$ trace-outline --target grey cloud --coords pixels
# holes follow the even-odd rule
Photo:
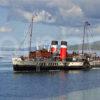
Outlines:
[[[49,14],[51,17],[53,21],[51,21],[53,23],[50,24],[58,25],[69,26],[73,26],[80,25],[81,21],[82,23],[83,18],[83,14],[81,9],[78,5],[74,4],[71,0],[41,0],[43,1],[39,0],[21,0],[21,3],[20,0],[2,0],[1,2],[0,0],[0,5],[4,7],[9,7],[9,13],[8,17],[10,17],[7,19],[15,19],[24,21],[26,20],[27,22],[27,18],[26,17],[27,13],[31,13],[32,15],[32,12],[41,13],[43,11]],[[48,24],[49,21],[45,20],[47,21],[44,22]],[[23,11],[22,13],[18,11]],[[49,20],[51,19],[49,18],[48,18]],[[24,15],[23,13],[24,11]],[[26,11],[26,15],[25,14]]]
[[[74,0],[0,0],[0,6],[4,7],[8,7],[12,9],[19,9],[31,12],[33,11],[40,10],[38,11],[42,10],[46,10],[45,11],[50,13],[54,16],[57,16],[59,20],[61,15],[63,21],[63,17],[65,17],[67,21],[68,16],[69,17],[70,17],[74,18],[76,16],[81,18],[82,17],[83,17],[82,13],[84,13],[84,16],[92,18],[98,18],[100,17],[100,13],[99,15],[98,11],[100,8],[100,1],[98,0],[76,0],[78,1]],[[75,18],[76,19],[77,21],[77,18]]]
[[[80,6],[85,16],[86,17],[90,18],[99,19],[100,17],[100,13],[98,13],[98,12],[100,8],[100,0],[79,0],[75,1],[73,0],[73,2],[74,2]]]
[[[83,23],[86,19],[87,20],[93,25],[94,24],[93,28],[94,27],[95,28],[98,23],[99,26],[100,22],[100,13],[99,15],[98,11],[100,8],[100,1],[98,0],[66,0],[0,0],[0,6],[6,8],[6,7],[10,9],[6,9],[9,11],[8,19],[11,20],[13,19],[14,20],[24,21],[25,22],[30,20],[32,15],[37,15],[36,21],[47,24],[59,25],[61,26],[68,27],[69,29],[69,25],[71,27],[83,27]],[[71,34],[70,31],[69,33]],[[72,30],[71,28],[70,30]],[[77,34],[76,36],[78,36]]]

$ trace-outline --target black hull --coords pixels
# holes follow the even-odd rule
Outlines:
[[[71,70],[86,70],[90,69],[90,67],[84,66],[47,66],[49,67],[43,66],[36,66],[30,65],[32,66],[28,65],[13,65],[13,70],[16,71],[22,72],[25,71],[29,71],[30,72],[35,71],[36,72],[41,71],[45,71],[56,70],[54,71],[58,70],[62,70],[66,71]]]

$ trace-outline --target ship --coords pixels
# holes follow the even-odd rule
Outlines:
[[[44,71],[61,70],[67,71],[70,70],[86,70],[90,69],[97,64],[97,60],[92,59],[96,57],[93,56],[92,58],[89,54],[85,54],[83,51],[84,51],[84,38],[83,36],[83,40],[82,53],[81,54],[73,52],[74,53],[69,53],[68,50],[67,41],[60,41],[60,45],[56,39],[51,41],[51,45],[49,49],[49,50],[45,48],[44,48],[37,50],[33,51],[31,50],[32,48],[32,38],[33,28],[32,30],[33,26],[33,18],[35,17],[32,17],[32,20],[30,26],[31,26],[29,34],[30,37],[29,50],[28,56],[24,56],[14,57],[12,58],[13,70],[17,72],[22,71],[20,72],[26,71],[30,72],[31,71],[37,71],[35,72]],[[85,23],[85,27],[87,25],[89,25]],[[98,64],[99,67],[100,63],[100,61]],[[60,46],[59,48],[58,43]],[[85,36],[85,33],[84,34]]]
[[[67,51],[67,42],[65,41],[61,41],[61,47],[59,52],[57,49],[57,41],[52,41],[51,50],[49,51],[45,49],[33,51],[29,52],[29,57],[26,57],[24,56],[12,58],[13,63],[13,67],[14,71],[42,71],[57,70],[69,70],[82,69],[86,69],[90,68],[90,66],[87,60],[85,58],[84,61],[81,57],[80,59],[80,55],[76,54],[67,54],[69,53],[65,51]]]

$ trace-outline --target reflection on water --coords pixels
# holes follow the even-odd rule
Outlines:
[[[78,91],[72,92],[67,94],[66,92],[66,95],[62,95],[57,97],[54,97],[42,99],[39,100],[100,100],[100,88],[94,88],[96,89],[91,89]]]

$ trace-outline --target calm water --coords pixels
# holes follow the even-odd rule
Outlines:
[[[0,100],[100,100],[100,69],[96,69],[89,71],[79,71],[59,72],[54,72],[30,73],[14,73],[12,69],[12,64],[9,62],[3,63],[5,62],[1,62],[0,65]]]

